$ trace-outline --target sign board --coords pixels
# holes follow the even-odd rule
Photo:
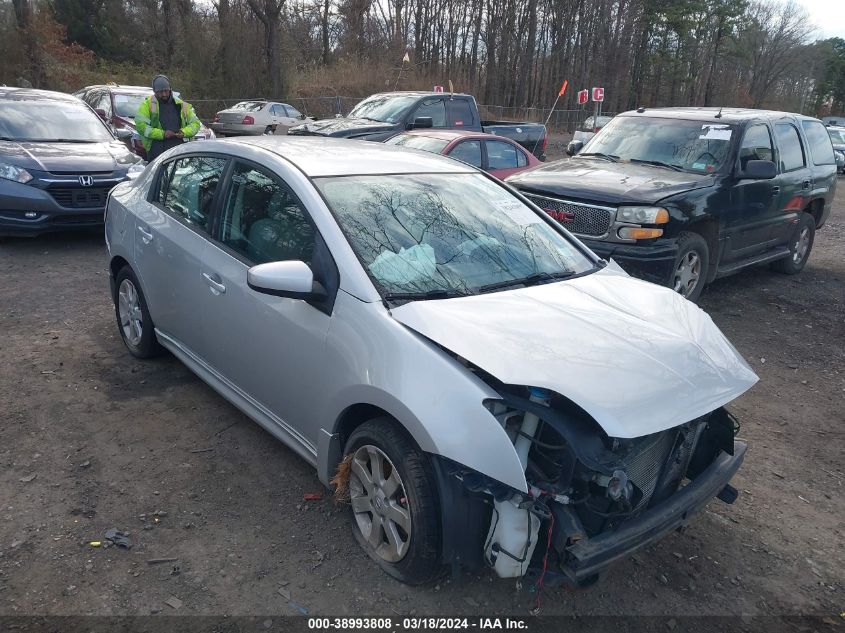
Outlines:
[[[578,105],[582,105],[586,104],[589,98],[589,91],[586,89],[577,92],[578,98]]]
[[[604,87],[592,87],[592,100],[595,102],[602,102],[604,99]]]
[[[441,85],[435,85],[434,88],[434,92],[439,93],[443,93],[444,91],[444,87]]]

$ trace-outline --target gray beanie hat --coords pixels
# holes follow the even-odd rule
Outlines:
[[[154,92],[157,92],[165,90],[170,91],[171,89],[169,79],[164,75],[160,74],[153,78],[152,87]]]

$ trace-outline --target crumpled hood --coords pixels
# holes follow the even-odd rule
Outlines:
[[[633,163],[613,162],[585,157],[559,160],[509,177],[506,182],[522,190],[614,204],[626,203],[654,204],[667,197],[691,190],[714,185],[713,176],[682,172],[678,172],[665,168]]]
[[[672,428],[707,413],[737,398],[759,379],[705,312],[670,289],[632,278],[610,267],[588,276],[539,286],[463,298],[412,302],[392,310],[392,316],[401,323],[464,358],[505,383],[542,387],[566,396],[589,413],[610,437],[633,438]]]
[[[378,122],[367,119],[349,118],[342,117],[340,118],[326,119],[310,122],[290,128],[288,134],[315,135],[341,137],[348,137],[362,134],[383,132],[397,129],[394,124]]]
[[[127,167],[136,161],[133,155],[121,141],[110,141],[91,143],[66,143],[20,142],[5,141],[0,143],[0,160],[9,162],[21,168],[51,172],[76,172],[83,173],[97,171],[108,172]]]

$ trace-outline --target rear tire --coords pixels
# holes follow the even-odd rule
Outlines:
[[[697,301],[706,283],[709,266],[709,248],[703,237],[695,233],[687,232],[682,232],[677,239],[678,250],[673,267],[673,273],[669,281],[670,287],[690,301]]]
[[[789,257],[776,261],[771,264],[772,269],[779,272],[792,275],[801,272],[809,258],[814,241],[815,227],[815,219],[807,212],[801,214],[788,244],[790,252]]]
[[[161,348],[156,338],[153,321],[150,316],[143,292],[133,270],[127,264],[116,275],[114,300],[115,312],[119,332],[123,341],[130,353],[139,358],[149,358],[161,353]]]
[[[417,448],[410,438],[389,418],[376,418],[363,424],[352,433],[346,445],[345,454],[352,455],[349,485],[353,534],[361,547],[388,574],[404,583],[418,585],[430,582],[442,574],[444,568],[439,558],[442,541],[438,491],[433,469],[428,456]]]

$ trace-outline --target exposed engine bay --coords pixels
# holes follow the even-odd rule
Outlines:
[[[546,389],[498,386],[503,399],[485,403],[509,435],[525,470],[529,493],[525,495],[471,472],[458,474],[467,490],[492,496],[489,528],[483,546],[484,560],[502,578],[551,573],[572,584],[583,585],[593,581],[599,569],[685,523],[689,515],[714,496],[731,503],[737,492],[726,483],[743,459],[741,454],[725,481],[709,482],[717,488],[713,494],[691,496],[679,494],[711,467],[719,456],[734,457],[734,437],[739,425],[723,408],[664,431],[633,439],[610,438],[588,414],[568,400]],[[635,524],[640,517],[647,519],[639,532],[625,536],[624,547],[614,543],[613,536]],[[666,515],[666,509],[675,509],[675,514],[653,526],[655,514]],[[685,497],[686,504],[674,502],[673,497]]]

